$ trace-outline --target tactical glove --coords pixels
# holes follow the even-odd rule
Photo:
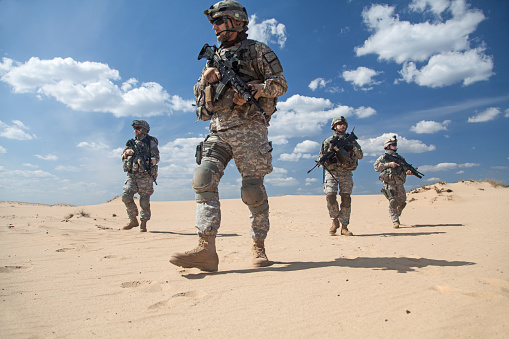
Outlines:
[[[210,83],[215,83],[221,80],[221,75],[217,68],[213,67],[208,67],[203,73],[202,78],[201,76],[201,81],[203,84]]]

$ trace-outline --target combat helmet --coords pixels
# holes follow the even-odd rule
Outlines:
[[[133,120],[132,125],[130,125],[134,128],[136,126],[140,126],[145,129],[144,133],[148,133],[150,131],[150,127],[148,123],[144,120]]]
[[[332,119],[331,128],[333,131],[334,129],[336,124],[342,123],[346,124],[347,129],[348,127],[348,123],[345,117],[343,116],[339,116],[341,117],[335,117]]]
[[[394,145],[397,146],[397,138],[395,134],[394,136],[390,138],[384,142],[384,149],[387,149],[390,145]]]
[[[234,0],[222,0],[213,5],[207,10],[204,11],[204,13],[207,17],[210,23],[213,23],[214,20],[220,17],[226,16],[230,18],[243,23],[243,25],[239,27],[229,27],[228,21],[226,24],[226,29],[229,31],[236,31],[238,32],[247,31],[247,26],[249,22],[248,15],[246,9],[238,2]]]

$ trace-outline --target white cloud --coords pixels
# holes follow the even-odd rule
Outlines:
[[[6,154],[7,152],[7,150],[2,146],[0,146],[0,154]]]
[[[313,80],[312,80],[308,86],[312,91],[314,91],[318,88],[325,88],[327,84],[328,83],[332,81],[330,80],[326,80],[322,78],[317,78]]]
[[[378,54],[381,60],[392,60],[398,63],[403,63],[407,61],[425,61],[433,55],[451,51],[460,51],[469,49],[469,36],[485,18],[482,12],[478,10],[465,10],[456,9],[463,0],[453,0],[449,9],[453,17],[444,22],[431,23],[427,21],[413,24],[408,21],[400,21],[398,16],[395,12],[395,8],[387,5],[373,5],[368,9],[364,10],[362,14],[364,22],[374,33],[365,41],[364,45],[355,49],[358,56],[370,54]],[[456,7],[452,6],[456,2]]]
[[[313,184],[319,180],[315,178],[306,178],[305,181],[306,182],[305,185],[308,186],[309,186]]]
[[[436,165],[424,165],[419,167],[419,171],[424,172],[432,172],[445,171],[454,170],[460,168],[469,168],[479,166],[479,164],[473,163],[458,164],[456,163],[440,163]]]
[[[430,11],[436,15],[436,16],[440,17],[443,12],[447,9],[450,4],[450,1],[446,0],[413,0],[411,4],[409,6],[412,10],[417,11],[423,12],[430,8]]]
[[[110,147],[102,142],[97,143],[95,142],[81,142],[79,143],[78,143],[77,147],[83,148],[85,149],[94,151],[99,150],[104,150],[109,148]]]
[[[40,155],[35,155],[35,157],[36,157],[43,160],[47,160],[54,161],[58,160],[58,157],[54,155],[49,154],[49,155],[44,156]]]
[[[493,61],[491,57],[484,55],[482,47],[464,52],[451,52],[435,55],[431,57],[427,65],[419,70],[414,62],[405,63],[400,73],[403,80],[409,83],[414,82],[421,86],[426,86],[434,88],[448,86],[462,81],[465,87],[475,82],[488,80],[493,74]]]
[[[392,61],[404,65],[400,72],[402,80],[415,83],[422,86],[437,87],[447,86],[460,82],[466,86],[475,82],[489,79],[493,74],[493,62],[492,57],[485,55],[484,47],[471,48],[470,36],[485,18],[481,10],[470,9],[464,0],[443,1],[439,0],[414,0],[409,6],[410,11],[423,14],[423,20],[427,20],[424,12],[432,12],[435,18],[434,22],[427,21],[415,23],[407,21],[401,21],[394,7],[386,5],[373,5],[362,12],[364,22],[373,33],[362,46],[354,48],[358,57],[369,54],[377,54],[380,60]],[[428,63],[418,69],[417,63]],[[448,20],[442,20],[443,15],[448,17]]]
[[[394,133],[385,133],[380,136],[373,138],[363,139],[359,139],[358,141],[365,155],[370,155],[374,156],[379,155],[384,152],[383,145],[385,141],[395,135],[397,136],[398,142],[398,152],[401,152],[401,154],[408,153],[421,153],[431,151],[433,151],[437,148],[433,145],[425,145],[422,141],[418,140],[407,139]]]
[[[309,140],[305,140],[305,141],[298,143],[291,154],[286,153],[280,154],[279,160],[286,161],[297,161],[301,159],[310,159],[316,157],[309,153],[314,152],[318,153],[320,148],[320,144],[314,141]]]
[[[319,150],[321,145],[318,143],[314,141],[309,140],[305,140],[305,141],[298,143],[294,149],[294,152],[307,153],[313,152]]]
[[[41,60],[36,57],[32,57],[25,63],[18,63],[4,57],[0,66],[3,74],[0,80],[11,85],[15,93],[34,93],[40,96],[51,97],[76,111],[113,113],[116,117],[135,116],[152,116],[170,112],[174,110],[193,111],[192,107],[188,103],[177,96],[171,97],[158,83],[150,82],[138,84],[137,79],[131,78],[119,86],[113,82],[121,80],[119,72],[105,64],[87,61],[83,62],[76,61],[71,58],[56,58],[49,60]]]
[[[24,131],[30,129],[19,120],[12,121],[13,125],[9,125],[1,121],[0,122],[0,137],[4,137],[8,139],[21,140],[32,140],[38,137],[34,134],[30,134]]]
[[[263,42],[267,44],[272,43],[277,43],[282,49],[285,44],[287,39],[286,32],[286,28],[284,24],[278,23],[276,19],[271,19],[265,20],[259,23],[257,21],[257,15],[251,15],[249,19],[248,32],[249,38]]]
[[[354,85],[368,90],[372,89],[372,87],[366,88],[365,86],[375,85],[380,83],[373,80],[373,77],[380,73],[375,71],[375,70],[364,67],[359,67],[355,70],[349,71],[345,71],[341,74],[345,80],[350,82]]]
[[[447,120],[441,123],[433,121],[428,121],[422,120],[415,125],[410,128],[410,130],[416,133],[421,134],[427,133],[428,134],[435,133],[439,131],[446,130],[447,130],[447,125],[452,121],[448,120]]]
[[[499,108],[495,107],[490,107],[484,111],[474,116],[468,118],[468,122],[471,123],[487,122],[495,119],[501,114],[501,110]]]
[[[509,117],[509,109],[506,109],[505,112],[504,117],[507,117],[505,118]]]
[[[366,107],[362,106],[357,109],[354,110],[354,115],[362,119],[362,118],[366,118],[376,114],[376,110],[370,107]]]
[[[197,165],[195,157],[196,146],[204,139],[202,138],[178,138],[159,147],[161,162],[159,163],[160,167],[160,174],[165,176],[182,178],[183,177],[187,177],[192,174]]]
[[[269,175],[265,177],[265,182],[269,183],[274,186],[281,187],[295,186],[299,184],[298,180],[292,177],[272,177],[269,173]]]
[[[334,105],[329,99],[320,98],[297,95],[293,95],[285,101],[278,103],[278,110],[271,121],[271,125],[269,128],[272,141],[276,144],[282,144],[286,143],[288,138],[297,137],[306,137],[319,135],[323,128],[330,128],[329,125],[333,117],[338,116],[364,118],[375,113],[375,109],[363,107],[357,109],[347,106]]]
[[[23,177],[32,179],[37,178],[48,178],[55,179],[59,178],[50,173],[44,171],[38,170],[33,171],[21,170],[15,170],[3,173],[3,175],[7,176],[18,177]]]

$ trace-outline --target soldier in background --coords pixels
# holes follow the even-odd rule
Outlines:
[[[241,198],[250,210],[249,218],[251,225],[250,234],[253,240],[252,255],[254,267],[262,267],[270,264],[265,251],[265,241],[269,227],[269,207],[267,194],[263,183],[265,175],[272,173],[272,147],[268,139],[268,123],[271,115],[275,110],[277,98],[287,92],[287,85],[281,64],[274,52],[264,43],[247,39],[248,17],[246,10],[238,1],[219,1],[204,12],[212,26],[217,39],[221,44],[216,54],[223,60],[235,60],[236,73],[249,85],[266,114],[262,113],[252,102],[247,102],[232,87],[228,87],[220,98],[215,103],[212,99],[221,79],[219,71],[208,62],[194,88],[195,96],[197,100],[197,117],[204,121],[210,120],[210,133],[202,144],[202,158],[196,160],[199,164],[194,173],[192,185],[196,195],[196,220],[195,225],[199,238],[198,246],[193,250],[183,253],[174,253],[169,261],[173,264],[185,268],[195,267],[205,271],[217,271],[219,260],[216,252],[215,241],[221,220],[221,216],[218,185],[228,163],[233,158],[236,166],[242,177]]]
[[[343,148],[348,154],[347,158],[335,156],[331,157],[325,164],[324,169],[325,173],[324,188],[329,215],[332,220],[332,225],[329,230],[329,235],[335,235],[338,228],[341,227],[340,234],[346,236],[350,236],[354,234],[347,229],[350,221],[351,207],[351,195],[353,188],[353,171],[358,167],[358,160],[363,159],[363,153],[360,146],[356,140]],[[336,135],[343,139],[347,137],[346,131],[348,127],[348,121],[342,116],[333,118],[330,128],[334,131],[334,135],[324,140],[322,144],[319,159],[332,148],[331,141]],[[340,207],[337,200],[338,188],[341,199]]]
[[[405,159],[397,153],[397,139],[395,135],[393,137],[385,141],[384,144],[385,153],[376,160],[374,164],[375,171],[380,172],[379,178],[383,183],[384,187],[381,191],[389,201],[389,213],[393,224],[393,228],[399,228],[400,224],[399,217],[406,205],[406,194],[404,184],[406,181],[406,175],[413,175],[410,170],[405,171],[400,165],[393,161],[386,159],[385,154],[388,154],[396,158]]]
[[[134,130],[135,139],[131,139],[127,142],[122,154],[123,168],[127,174],[127,178],[123,187],[122,200],[126,206],[127,214],[130,219],[129,223],[122,228],[125,230],[129,230],[140,225],[137,219],[138,213],[138,209],[134,201],[134,194],[138,193],[140,197],[141,221],[140,232],[147,232],[146,223],[151,218],[150,203],[150,197],[154,191],[153,184],[157,177],[158,168],[157,164],[160,160],[158,146],[158,141],[155,137],[148,135],[150,128],[149,124],[144,120],[135,120],[131,123]]]

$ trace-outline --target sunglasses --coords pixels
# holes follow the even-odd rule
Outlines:
[[[223,16],[224,17],[220,17],[212,21],[212,24],[215,25],[219,26],[220,25],[226,22],[227,18]]]
[[[136,130],[140,130],[143,128],[140,126],[135,126],[134,129]]]

